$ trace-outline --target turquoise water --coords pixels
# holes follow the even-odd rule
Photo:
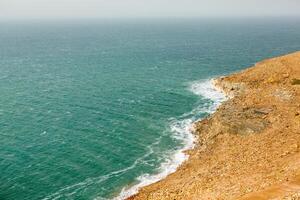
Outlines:
[[[57,22],[0,22],[0,29],[0,156],[0,200],[67,199],[104,199],[118,196],[122,189],[159,178],[175,169],[176,165],[182,161],[181,149],[191,145],[191,135],[187,134],[187,126],[193,121],[207,115],[215,104],[214,94],[208,89],[208,78],[233,72],[254,64],[261,59],[300,50],[300,20],[267,20],[231,21],[174,20],[170,21],[105,21]]]

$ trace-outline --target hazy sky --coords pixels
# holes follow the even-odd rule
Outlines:
[[[121,18],[119,17],[139,18],[144,17],[148,18],[157,17],[206,17],[259,16],[300,16],[300,0],[0,0],[0,19],[11,18],[96,18]]]

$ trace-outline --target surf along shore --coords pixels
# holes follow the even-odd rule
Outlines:
[[[262,61],[252,67],[237,73],[214,80],[215,86],[226,94],[229,98],[210,117],[195,123],[195,133],[198,138],[196,146],[193,150],[188,151],[189,159],[179,167],[177,171],[164,179],[158,182],[140,189],[139,193],[127,199],[130,200],[173,199],[205,199],[250,199],[300,199],[300,65],[300,51],[291,54]]]

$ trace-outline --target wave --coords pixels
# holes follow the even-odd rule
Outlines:
[[[153,151],[152,147],[158,144],[160,140],[160,138],[159,137],[156,141],[147,147],[149,150],[146,154],[138,158],[132,165],[122,169],[114,171],[108,174],[101,176],[92,178],[88,178],[83,181],[63,188],[43,198],[42,200],[54,200],[64,198],[67,196],[70,197],[78,192],[83,190],[87,187],[96,183],[101,183],[113,177],[120,176],[129,171],[130,170],[134,169],[137,165],[143,162],[143,159],[147,157],[153,153]],[[107,200],[106,198],[98,197],[95,199],[100,200]]]
[[[189,90],[195,94],[202,97],[213,101],[213,103],[210,107],[208,111],[210,113],[214,112],[219,105],[226,99],[225,95],[220,91],[216,89],[213,82],[215,81],[212,79],[209,80],[199,81],[194,82],[190,85]]]
[[[182,148],[178,149],[167,155],[168,159],[164,162],[163,162],[159,168],[159,173],[150,175],[151,174],[144,174],[138,177],[137,180],[138,183],[129,188],[124,187],[118,197],[113,198],[113,200],[122,200],[127,198],[133,195],[138,193],[139,189],[159,181],[163,179],[169,175],[169,174],[174,173],[181,164],[188,159],[188,155],[185,152],[195,147],[196,136],[193,133],[193,125],[195,121],[200,119],[195,115],[198,113],[210,113],[214,112],[219,105],[225,100],[225,96],[219,91],[214,87],[212,80],[207,79],[193,82],[189,84],[188,90],[204,99],[209,100],[206,103],[198,105],[196,108],[189,112],[184,114],[177,119],[171,119],[170,125],[170,129],[172,133],[172,137],[182,143]]]

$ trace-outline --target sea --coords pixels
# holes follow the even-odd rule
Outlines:
[[[183,152],[194,147],[196,138],[192,133],[193,123],[211,114],[225,98],[220,92],[215,91],[210,81],[212,78],[233,73],[253,65],[260,60],[300,50],[300,19],[282,18],[260,18],[256,19],[168,19],[59,20],[0,21],[0,200],[92,200],[123,199],[137,192],[142,187],[162,179],[171,173],[175,172],[177,167],[189,157]]]

